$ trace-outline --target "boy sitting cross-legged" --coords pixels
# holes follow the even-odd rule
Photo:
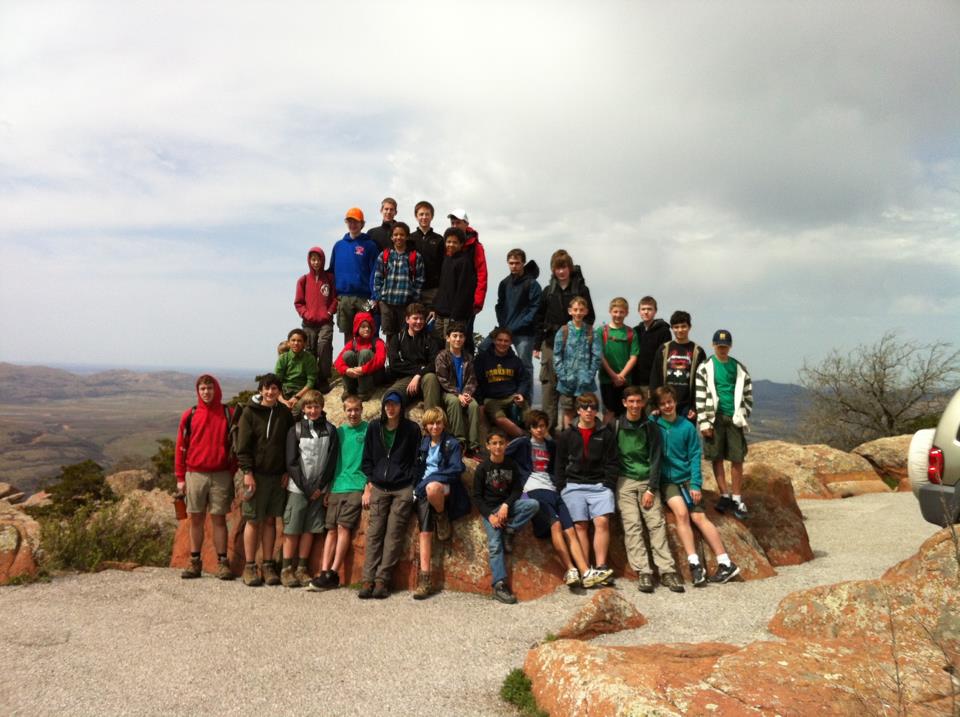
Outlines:
[[[592,586],[609,583],[613,572],[607,565],[610,536],[610,515],[615,512],[614,490],[617,484],[618,463],[617,444],[613,429],[597,420],[599,402],[595,394],[589,392],[576,397],[577,421],[557,437],[557,481],[562,488],[561,496],[571,515],[583,555],[589,559],[591,545],[589,531],[591,521],[594,529],[593,543],[595,562],[582,581]]]
[[[676,517],[677,534],[687,555],[694,587],[704,587],[707,582],[705,570],[696,551],[691,523],[697,527],[717,557],[718,569],[709,581],[724,583],[739,574],[739,569],[729,558],[716,527],[707,517],[701,504],[701,451],[696,429],[688,419],[677,415],[676,395],[672,386],[666,385],[657,389],[656,393],[659,415],[655,420],[660,430],[663,453],[661,472],[661,491],[667,505]]]
[[[307,586],[310,581],[308,565],[315,536],[324,532],[324,493],[333,478],[338,452],[338,436],[335,428],[327,421],[323,408],[323,396],[319,391],[310,390],[302,398],[299,407],[304,417],[288,430],[286,448],[287,471],[289,475],[286,505],[283,516],[283,549],[281,583],[286,587]]]
[[[413,598],[419,600],[429,597],[435,591],[431,579],[432,541],[434,530],[440,542],[449,540],[452,534],[451,521],[469,513],[470,501],[461,479],[465,467],[463,463],[460,443],[446,431],[446,417],[440,408],[430,408],[423,413],[421,424],[426,433],[421,441],[415,471],[417,478],[414,494],[420,531],[419,538],[420,564],[417,583]]]
[[[436,359],[436,376],[441,388],[442,407],[448,420],[449,429],[460,442],[467,457],[477,455],[480,447],[479,418],[479,405],[474,397],[478,384],[473,357],[464,351],[466,339],[466,329],[463,324],[456,322],[448,325],[447,348],[439,352]],[[428,409],[434,407],[424,402]]]
[[[653,593],[655,588],[648,552],[652,554],[662,584],[673,592],[684,592],[682,580],[676,572],[667,540],[667,532],[659,492],[662,452],[659,428],[654,423],[645,419],[646,389],[629,385],[623,392],[624,415],[617,420],[615,427],[617,437],[620,471],[617,500],[623,526],[628,561],[639,577],[637,586],[642,593]]]
[[[481,463],[475,472],[473,488],[473,501],[482,518],[488,541],[489,560],[492,576],[494,598],[503,603],[512,604],[517,601],[506,581],[507,573],[504,553],[513,552],[513,534],[533,518],[539,509],[538,501],[528,498],[522,498],[523,481],[518,468],[512,460],[505,457],[507,442],[506,433],[501,429],[493,427],[488,434],[486,445],[488,458]]]
[[[320,571],[307,588],[311,590],[325,590],[339,587],[339,573],[352,540],[352,533],[356,528],[361,518],[362,496],[368,480],[362,470],[363,450],[368,424],[362,420],[362,402],[358,396],[346,393],[342,399],[346,422],[337,428],[338,450],[333,481],[330,492],[323,495],[326,510],[325,525],[326,531]]]
[[[516,463],[523,479],[523,493],[539,503],[539,509],[532,522],[534,534],[539,538],[550,537],[556,555],[565,570],[564,581],[570,588],[580,585],[582,576],[587,576],[589,566],[578,541],[571,516],[561,498],[555,482],[556,444],[548,435],[549,418],[545,412],[531,409],[524,418],[530,434],[511,440],[505,454]],[[593,582],[583,587],[592,587]],[[597,577],[593,574],[591,582]]]

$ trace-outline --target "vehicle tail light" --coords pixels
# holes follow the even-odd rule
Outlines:
[[[935,484],[941,484],[944,467],[944,458],[942,450],[934,446],[930,450],[928,456],[928,481]]]

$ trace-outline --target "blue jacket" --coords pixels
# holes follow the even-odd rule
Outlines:
[[[511,440],[506,449],[505,455],[513,460],[520,471],[524,484],[532,472],[532,461],[531,438],[528,434]],[[545,441],[549,455],[548,472],[551,477],[555,476],[556,442],[548,437]]]
[[[450,486],[446,509],[451,520],[455,520],[469,513],[471,506],[470,498],[461,478],[466,469],[462,459],[462,450],[459,442],[445,430],[440,439],[440,462],[438,471],[425,478],[428,453],[431,443],[430,435],[424,436],[419,447],[415,469],[416,481],[414,492],[415,500],[426,500],[426,485],[430,482],[440,482]]]
[[[661,482],[666,481],[677,484],[689,481],[691,490],[700,490],[702,485],[701,462],[701,445],[697,430],[689,420],[680,416],[672,423],[668,422],[661,416],[654,419],[660,430],[662,441],[662,459],[660,473]]]
[[[537,281],[539,269],[535,261],[531,260],[525,265],[523,275],[519,277],[509,275],[500,282],[498,289],[498,300],[495,308],[498,327],[509,328],[514,335],[531,336],[535,333],[536,316],[542,291]]]
[[[564,327],[557,331],[554,340],[554,366],[557,377],[557,392],[564,395],[576,396],[589,391],[597,392],[596,374],[601,366],[602,346],[602,337],[585,323],[580,330],[575,329],[571,320],[566,326],[567,337],[564,341]]]
[[[378,257],[378,245],[362,233],[354,240],[347,232],[343,238],[335,243],[331,255],[329,271],[334,274],[335,287],[338,296],[348,295],[370,298],[372,290],[372,278],[376,261]]]

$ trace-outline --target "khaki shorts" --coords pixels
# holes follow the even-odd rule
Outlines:
[[[747,453],[747,446],[742,428],[734,425],[731,417],[725,415],[717,414],[714,423],[714,432],[711,438],[703,437],[704,453],[704,458],[709,461],[724,459],[736,463],[743,463]]]
[[[188,513],[201,513],[208,512],[213,515],[225,515],[229,513],[234,494],[234,487],[233,476],[226,470],[216,472],[187,472],[185,477],[186,485],[186,503]]]
[[[558,394],[558,404],[561,411],[576,413],[576,396],[563,394]]]
[[[362,491],[350,491],[330,494],[326,512],[325,529],[332,530],[339,525],[351,530],[355,529],[359,522],[362,508]]]
[[[484,410],[488,418],[492,423],[498,419],[504,417],[514,421],[514,411],[518,411],[521,416],[525,408],[524,404],[515,404],[512,396],[505,398],[489,398],[484,400],[483,405]],[[516,405],[516,409],[512,408]]]
[[[286,506],[283,513],[283,535],[299,535],[305,533],[322,533],[324,529],[324,509],[322,496],[314,501],[309,501],[305,495],[288,491]]]
[[[684,501],[687,506],[688,512],[695,513],[704,513],[703,498],[698,504],[691,505],[687,501],[681,488],[686,489],[686,495],[689,496],[690,485],[689,481],[679,484],[661,480],[660,485],[660,490],[663,503],[668,505],[670,498],[683,497]]]
[[[256,485],[256,491],[251,499],[242,502],[242,516],[249,522],[260,522],[266,517],[281,517],[284,512],[284,505],[287,491],[280,486],[281,475],[272,475],[254,474]]]

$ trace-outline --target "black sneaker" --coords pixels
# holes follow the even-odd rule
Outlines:
[[[503,535],[503,549],[505,553],[512,553],[514,549],[514,531],[506,528]]]
[[[311,591],[324,591],[330,587],[327,575],[328,572],[320,571],[313,579],[309,581],[306,587]]]
[[[710,582],[717,583],[725,583],[727,582],[739,574],[739,568],[731,562],[730,565],[719,565],[717,571],[709,579]]]
[[[734,501],[734,506],[733,513],[736,518],[740,520],[746,520],[748,516],[747,507],[743,501],[738,502]]]
[[[706,574],[702,564],[691,564],[689,565],[691,573],[692,583],[694,587],[705,587],[707,584]]]
[[[504,581],[500,581],[494,585],[493,592],[494,599],[506,604],[515,604],[518,600]]]
[[[333,570],[329,570],[324,573],[326,577],[326,584],[328,589],[334,589],[340,587],[340,582],[339,573]]]
[[[737,504],[732,498],[725,495],[722,495],[716,502],[714,507],[717,512],[723,514],[728,510],[734,510]]]

